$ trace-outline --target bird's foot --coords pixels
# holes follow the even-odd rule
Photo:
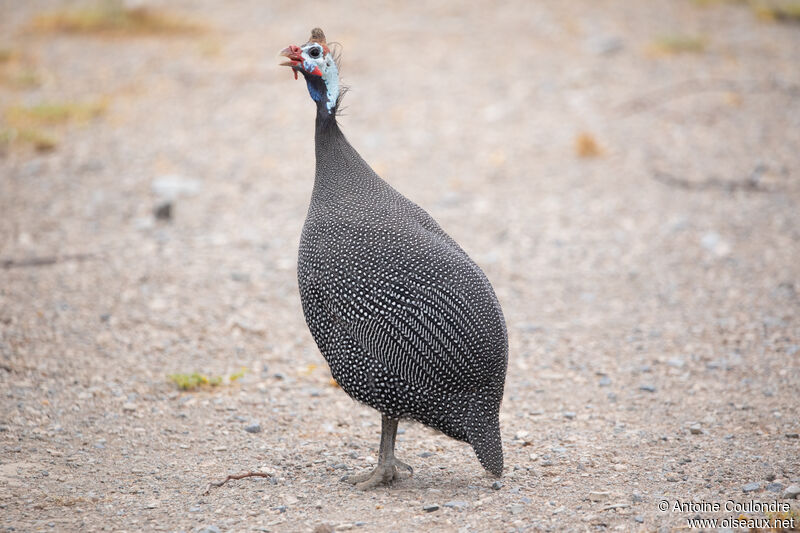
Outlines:
[[[346,481],[362,491],[382,485],[386,485],[395,480],[410,478],[413,474],[413,468],[409,465],[397,459],[394,459],[378,464],[373,470],[348,477]]]

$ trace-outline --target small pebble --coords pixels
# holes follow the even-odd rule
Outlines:
[[[595,502],[599,502],[606,501],[610,496],[610,492],[600,491],[594,491],[589,493],[588,497],[590,501]]]
[[[800,485],[794,484],[786,488],[782,494],[780,498],[787,499],[797,499],[800,494]]]
[[[644,384],[639,387],[639,390],[652,393],[656,392],[656,387],[650,384]]]
[[[263,430],[259,422],[254,422],[250,424],[249,424],[244,428],[246,432],[253,433],[259,433]]]
[[[680,477],[675,473],[671,472],[666,475],[666,480],[670,482],[676,482],[680,481]]]
[[[761,487],[761,483],[759,482],[752,482],[745,484],[742,488],[743,492],[747,493],[752,492],[758,491]]]
[[[608,376],[604,376],[599,380],[598,385],[601,387],[605,387],[610,386],[612,382],[610,378]]]
[[[784,435],[788,438],[792,439],[796,439],[800,438],[800,434],[796,433],[787,433]]]
[[[197,530],[197,533],[221,533],[221,531],[218,527],[214,525],[209,525],[211,526],[205,526]]]
[[[640,516],[637,516],[633,519],[638,523],[643,523],[644,521],[644,517]]]
[[[509,510],[512,515],[516,515],[522,513],[524,510],[524,506],[520,504],[513,504],[509,506]]]
[[[136,410],[138,406],[134,403],[130,402],[125,402],[122,407],[123,411],[132,412]]]
[[[466,501],[454,500],[455,501],[450,501],[444,504],[444,507],[452,508],[460,510],[466,509],[468,507],[468,503]]]
[[[492,489],[495,490],[499,490],[503,487],[503,483],[500,481],[495,481],[491,486]]]
[[[161,220],[170,220],[172,217],[172,205],[173,205],[171,201],[166,201],[158,204],[154,209],[154,215],[156,219]]]
[[[438,510],[439,509],[439,505],[433,504],[423,505],[423,510],[426,512],[433,512]]]
[[[427,452],[422,452],[418,454],[419,457],[426,458],[436,455],[435,453],[425,451]]]
[[[566,418],[571,420],[575,418],[576,417],[576,413],[574,412],[564,412],[563,415]]]
[[[694,424],[689,428],[692,435],[697,435],[704,433],[700,424]]]
[[[777,482],[772,482],[774,483],[770,483],[765,487],[767,491],[772,492],[779,492],[783,489],[783,485],[781,483]]]

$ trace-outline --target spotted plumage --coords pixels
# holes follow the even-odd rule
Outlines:
[[[284,49],[290,67],[304,75],[317,106],[316,133],[316,176],[311,200],[301,238],[298,262],[298,279],[305,320],[337,383],[349,396],[382,412],[384,425],[378,469],[359,481],[363,489],[398,477],[397,466],[411,469],[393,457],[397,419],[410,418],[472,445],[482,465],[494,475],[502,475],[503,459],[499,425],[499,413],[507,364],[507,334],[501,307],[485,274],[425,211],[392,188],[374,172],[347,141],[336,123],[336,101],[318,97],[329,92],[324,80],[325,72],[314,73],[320,62],[307,66],[306,48],[325,44],[324,35],[317,28],[306,45]],[[336,70],[336,92],[338,97],[338,74]]]

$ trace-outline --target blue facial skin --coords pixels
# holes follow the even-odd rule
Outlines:
[[[314,75],[308,75],[304,73],[304,75],[309,93],[312,99],[317,105],[319,112],[326,116],[330,114],[327,104],[328,102],[328,97],[327,86],[321,77]]]
[[[316,102],[321,102],[323,98],[323,95],[319,88],[314,86],[317,85],[308,78],[306,78],[307,85],[309,93],[312,99]]]

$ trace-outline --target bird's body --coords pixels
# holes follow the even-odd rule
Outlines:
[[[304,314],[312,336],[329,365],[334,378],[348,395],[380,411],[385,425],[378,470],[384,457],[387,467],[362,479],[362,488],[390,480],[398,475],[394,466],[406,466],[393,458],[394,438],[398,419],[411,418],[473,446],[482,465],[497,476],[502,473],[503,461],[499,427],[499,409],[502,398],[507,362],[507,333],[500,305],[485,274],[425,211],[393,189],[370,168],[346,140],[335,121],[335,108],[320,97],[316,122],[316,176],[310,205],[301,238],[298,262],[298,278]],[[306,75],[312,97],[323,92],[312,88],[313,80]]]

